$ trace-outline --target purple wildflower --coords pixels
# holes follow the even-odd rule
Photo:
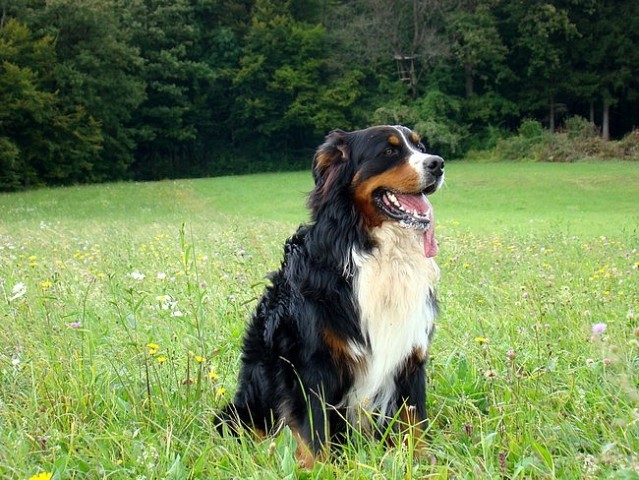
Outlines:
[[[592,334],[595,335],[599,335],[603,334],[606,330],[607,326],[605,323],[597,323],[592,326]]]

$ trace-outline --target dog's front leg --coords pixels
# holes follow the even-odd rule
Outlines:
[[[305,414],[297,421],[290,422],[289,425],[297,442],[296,458],[300,466],[305,469],[311,469],[314,465],[316,459],[324,457],[328,448],[327,443],[330,436],[330,432],[325,400],[324,395],[315,390],[306,391],[306,402],[307,406]]]
[[[291,429],[298,445],[296,453],[296,457],[301,467],[307,469],[311,469],[318,458],[324,458],[328,452],[328,443],[331,437],[331,415],[333,407],[339,400],[343,389],[338,372],[333,367],[332,360],[328,357],[324,357],[317,353],[310,361],[302,363],[303,367],[296,369],[297,381],[297,387],[294,397],[294,403],[289,406],[290,410],[286,416],[288,425]]]
[[[425,456],[427,447],[426,438],[427,421],[426,408],[426,378],[424,362],[416,357],[412,357],[407,363],[404,369],[400,371],[396,378],[396,383],[398,387],[398,396],[400,431],[403,441],[412,441],[416,456]]]

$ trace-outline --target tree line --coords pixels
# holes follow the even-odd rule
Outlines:
[[[460,157],[471,148],[485,148],[517,128],[524,119],[537,119],[552,131],[570,116],[581,115],[596,125],[604,139],[621,136],[635,129],[639,119],[639,2],[630,0],[215,0],[0,0],[0,190],[126,179],[156,179],[284,169],[307,165],[314,146],[333,128],[354,129],[377,123],[404,123],[424,133],[431,149],[449,157]]]

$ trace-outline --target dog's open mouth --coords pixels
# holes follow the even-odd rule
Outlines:
[[[423,231],[424,241],[424,252],[427,257],[434,257],[438,251],[438,246],[434,234],[434,211],[426,193],[432,193],[426,191],[415,194],[410,194],[395,192],[385,189],[380,189],[375,192],[374,197],[375,202],[379,210],[387,216],[405,227]]]

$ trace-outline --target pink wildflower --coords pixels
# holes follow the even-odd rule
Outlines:
[[[592,326],[592,334],[595,335],[599,335],[603,334],[606,330],[607,326],[605,323],[597,323]]]

